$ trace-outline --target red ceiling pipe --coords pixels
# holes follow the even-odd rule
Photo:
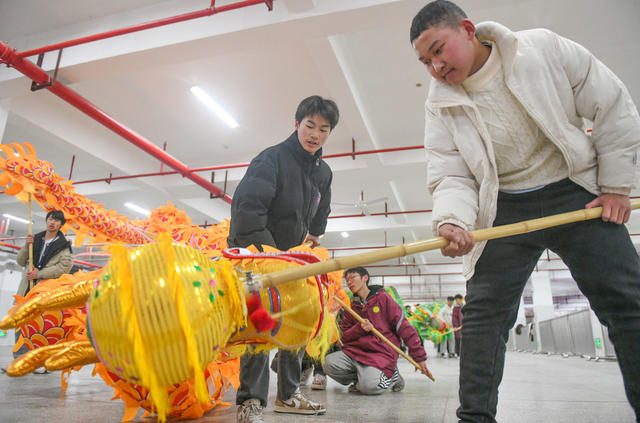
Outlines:
[[[371,278],[376,277],[414,277],[437,276],[443,276],[462,275],[462,272],[451,272],[449,273],[430,273],[412,274],[408,274],[404,273],[400,274],[371,274],[370,276]],[[401,283],[398,284],[394,283],[393,286],[402,285],[406,285]],[[462,281],[459,283],[463,283]]]
[[[115,180],[132,179],[140,178],[145,177],[162,176],[173,175],[179,173],[175,171],[165,171],[163,172],[159,172],[140,174],[120,176],[115,177],[111,176],[106,178],[101,178],[89,180],[78,181],[74,181],[74,185],[81,184],[100,182],[110,182]],[[248,167],[250,163],[240,163],[236,164],[213,166],[201,168],[192,168],[190,172],[196,172],[216,170],[236,168],[244,167]]]
[[[99,269],[100,268],[105,267],[103,266],[102,266],[87,262],[79,260],[73,260],[73,262],[78,264]]]
[[[355,152],[344,153],[328,155],[323,156],[323,159],[345,157],[350,157],[359,155],[374,154],[381,153],[402,151],[420,149],[424,149],[424,145],[416,145],[418,146],[413,146],[390,148],[386,149],[370,150]]]
[[[100,266],[95,264],[82,261],[78,260],[73,260],[73,262],[82,265],[95,268],[101,268],[104,266]],[[4,243],[0,242],[0,246],[8,247],[14,249],[21,249],[22,247],[11,244]]]
[[[406,211],[385,212],[375,213],[370,213],[368,216],[378,216],[399,215],[419,213],[429,213],[433,210],[410,210]],[[329,216],[328,215],[328,219],[351,218],[368,217],[364,214],[360,213],[360,214]],[[352,248],[343,248],[329,249],[332,250],[339,250],[341,249],[346,250],[351,249],[356,250],[386,248],[384,247],[354,247]],[[198,225],[201,227],[206,227],[215,225],[213,223],[208,225]],[[100,179],[101,182],[105,179]],[[73,185],[77,184],[75,181]]]
[[[196,174],[185,165],[143,137],[120,123],[84,98],[60,82],[56,82],[55,84],[45,88],[116,133],[149,154],[175,170],[183,176],[189,179],[230,204],[232,198],[210,182]],[[0,62],[5,63],[9,66],[14,68],[40,85],[50,82],[49,74],[29,61],[18,56],[16,52],[0,41]]]
[[[375,249],[379,249],[389,247],[387,246],[368,246],[366,247],[345,247],[329,248],[326,250],[333,251],[352,250],[358,250]]]
[[[408,264],[404,264],[384,265],[367,265],[367,268],[378,268],[397,267],[406,267],[404,266],[410,267],[414,267],[423,266],[426,264],[415,264],[412,263]]]
[[[16,249],[20,249],[23,247],[12,244],[11,244],[0,242],[0,246],[8,247],[11,248]]]
[[[370,213],[368,216],[383,216],[401,214],[425,213],[429,213],[433,211],[430,209],[428,210],[416,210],[404,211],[388,212]],[[364,217],[368,215],[361,213],[360,214],[344,215],[330,216],[327,218],[332,219],[343,218]]]
[[[141,178],[143,177],[164,176],[177,174],[179,172],[171,171],[166,171],[164,172],[159,172],[140,174],[121,176],[95,179],[79,181],[75,181],[73,185],[100,182],[110,182],[116,180]],[[422,146],[410,146],[406,147],[402,147],[374,150],[369,150],[357,152],[343,153],[323,156],[323,159],[372,154],[411,150],[425,148]],[[248,167],[250,163],[242,163],[212,166],[190,169],[194,172],[199,172],[237,168]]]
[[[414,277],[437,276],[443,276],[462,275],[462,272],[440,272],[438,273],[431,273],[409,274],[380,274],[376,275],[372,274],[371,277],[382,277],[380,276],[389,277]],[[534,271],[536,272],[561,271],[568,271],[568,268],[553,268],[551,269],[538,269]],[[402,284],[395,284],[394,282],[394,286],[399,285],[404,285]],[[426,266],[430,266],[427,263]]]
[[[116,180],[133,179],[145,177],[158,176],[174,175],[179,173],[176,171],[166,171],[162,172],[158,172],[141,174],[121,176],[112,176],[104,178],[95,179],[79,181],[74,181],[73,185],[85,184],[90,183],[101,182],[105,182],[109,183]],[[195,172],[195,168],[191,170]]]
[[[438,282],[424,282],[420,281],[406,282],[387,284],[389,286],[399,287],[410,286],[427,286],[431,287],[439,285],[464,285],[466,281],[460,280],[461,281],[445,282],[440,281]],[[372,278],[376,277],[380,278],[389,277],[389,275],[380,274],[376,275],[371,274],[370,277]],[[402,276],[408,276],[410,280],[412,277],[418,277],[423,275],[419,275],[413,274],[415,275],[399,275]]]
[[[23,52],[16,54],[20,57],[27,57],[43,53],[62,49],[68,47],[114,37],[126,34],[180,22],[208,16],[222,12],[263,3],[271,9],[269,2],[262,0],[248,0],[217,7],[214,6],[201,10],[145,23],[120,29],[105,32],[55,44]]]
[[[429,213],[433,210],[429,209],[427,210],[414,210],[406,211],[386,212],[370,213],[369,216],[383,216],[401,214],[425,213]],[[366,215],[362,213],[358,214],[342,215],[333,216],[329,216],[328,219],[348,218],[361,217],[365,217]],[[630,199],[640,198],[640,197],[630,197]],[[632,236],[636,236],[640,234],[629,234]],[[350,155],[351,153],[346,154]],[[382,248],[384,247],[379,247]]]

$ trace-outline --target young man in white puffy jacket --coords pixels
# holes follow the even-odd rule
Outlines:
[[[468,280],[461,350],[459,420],[466,422],[495,422],[498,388],[502,377],[507,336],[516,319],[519,299],[528,278],[545,247],[557,253],[564,260],[601,322],[607,326],[617,354],[629,402],[640,418],[640,363],[637,359],[640,342],[640,261],[624,225],[631,213],[629,194],[636,183],[640,140],[640,117],[626,89],[619,79],[584,47],[545,29],[514,32],[492,21],[474,25],[457,5],[444,0],[429,3],[413,19],[409,37],[419,59],[433,77],[426,103],[425,145],[428,159],[428,187],[433,199],[433,225],[435,232],[451,241],[441,252],[450,257],[463,256],[463,273]],[[511,223],[574,210],[603,206],[602,218],[475,244],[470,230]],[[587,135],[582,125],[585,119],[593,124],[592,136]]]

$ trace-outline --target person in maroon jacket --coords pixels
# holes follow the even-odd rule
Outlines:
[[[461,336],[461,332],[459,329],[462,325],[463,316],[462,311],[462,294],[456,294],[454,298],[455,302],[453,309],[452,318],[453,329],[457,329],[455,332],[455,356],[459,358],[460,352]]]
[[[416,330],[405,318],[403,310],[381,286],[368,286],[369,274],[365,268],[357,267],[345,271],[345,279],[348,287],[353,293],[352,309],[365,320],[362,324],[349,314],[345,312],[341,325],[343,350],[328,354],[325,359],[324,370],[327,375],[343,385],[349,385],[349,392],[357,391],[367,395],[382,394],[390,388],[396,393],[404,389],[404,380],[399,373],[397,367],[398,353],[375,335],[371,330],[375,328],[399,348],[401,344],[400,339],[404,340],[411,356],[420,366],[423,372],[427,372],[426,361],[426,354]]]

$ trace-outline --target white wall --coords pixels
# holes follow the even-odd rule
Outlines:
[[[22,270],[15,262],[15,254],[0,253],[0,315],[4,316],[13,305],[14,300],[13,296],[17,291],[22,274]],[[0,336],[0,345],[14,345],[14,330],[8,330],[5,336]]]

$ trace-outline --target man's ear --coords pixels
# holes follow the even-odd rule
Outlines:
[[[362,277],[367,279],[364,279],[365,285],[369,286],[368,285],[369,279],[369,275],[365,275]]]
[[[296,132],[299,128],[299,124],[298,120],[295,120],[295,126]]]
[[[475,36],[476,29],[474,24],[468,19],[463,19],[460,23],[460,25],[462,29],[465,33],[468,39],[472,40]]]

